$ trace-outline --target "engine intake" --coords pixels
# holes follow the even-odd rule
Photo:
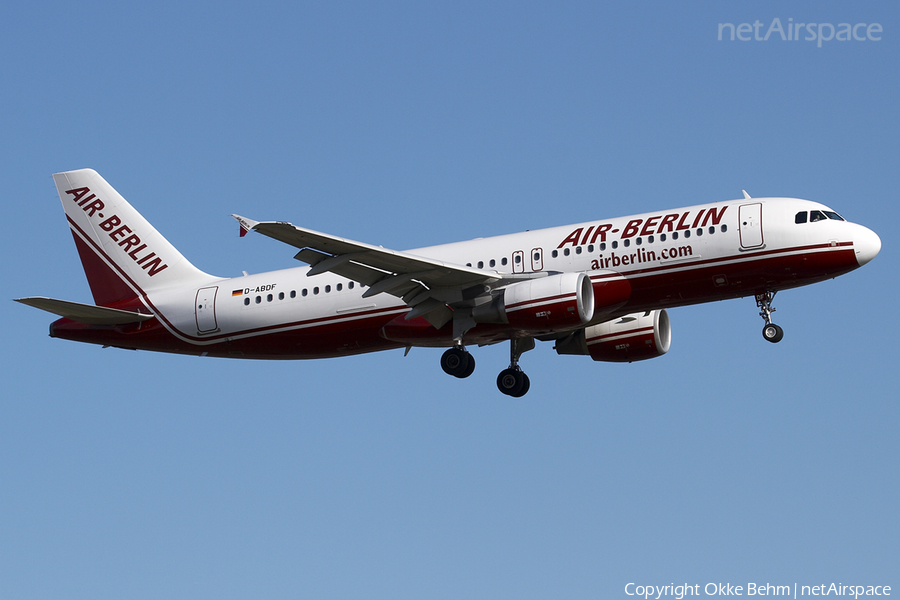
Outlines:
[[[627,315],[616,320],[581,329],[558,341],[556,345],[557,354],[590,355],[593,360],[607,362],[632,362],[658,357],[668,352],[671,341],[671,332],[670,321],[665,309]]]

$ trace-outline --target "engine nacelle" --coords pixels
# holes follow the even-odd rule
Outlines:
[[[492,323],[507,324],[523,330],[544,332],[565,330],[585,324],[593,318],[594,310],[594,297],[591,279],[584,273],[563,273],[524,281],[507,286],[493,301],[476,307],[473,311],[473,317],[477,323]]]
[[[631,314],[612,321],[592,326],[575,332],[557,342],[556,347],[558,354],[590,355],[593,360],[607,362],[630,362],[644,360],[661,356],[669,350],[671,339],[670,321],[665,310],[657,310]]]

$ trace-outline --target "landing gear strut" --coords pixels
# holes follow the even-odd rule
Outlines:
[[[445,373],[460,378],[464,378],[468,377],[474,372],[475,366],[475,360],[473,356],[460,345],[449,349],[441,356],[441,366]]]
[[[530,380],[518,365],[518,361],[522,353],[534,348],[535,344],[533,338],[522,338],[510,340],[510,366],[499,374],[497,380],[498,389],[505,394],[516,398],[524,396],[530,388]]]
[[[776,292],[767,292],[755,295],[757,305],[760,309],[760,316],[764,319],[766,323],[762,331],[763,338],[768,341],[774,343],[781,341],[784,335],[783,328],[771,322],[771,314],[777,310],[771,306]]]

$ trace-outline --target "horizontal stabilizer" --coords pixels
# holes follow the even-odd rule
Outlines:
[[[150,315],[110,308],[42,297],[28,297],[14,300],[20,303],[40,309],[69,319],[78,322],[90,325],[122,325],[140,322],[154,318],[154,315]]]

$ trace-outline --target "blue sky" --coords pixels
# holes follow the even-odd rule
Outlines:
[[[855,584],[900,586],[900,504],[897,292],[899,8],[891,2],[538,3],[192,3],[8,2],[0,10],[0,124],[6,221],[0,246],[10,284],[2,317],[4,393],[0,402],[0,598],[627,598],[625,584]],[[818,200],[880,234],[884,248],[871,265],[838,279],[778,295],[775,315],[787,334],[778,346],[764,342],[754,301],[746,299],[672,310],[673,342],[669,355],[633,365],[593,363],[588,357],[557,356],[546,343],[522,357],[533,387],[521,401],[499,395],[493,380],[508,361],[507,347],[475,349],[479,368],[464,382],[442,374],[437,350],[420,349],[310,362],[240,362],[103,349],[48,338],[49,316],[10,300],[36,294],[85,302],[91,299],[50,175],[82,167],[95,168],[200,269],[223,276],[295,266],[291,249],[258,235],[240,239],[230,213],[279,220],[398,249],[740,197],[785,195]],[[769,23],[880,23],[880,41],[717,41],[718,23]]]

